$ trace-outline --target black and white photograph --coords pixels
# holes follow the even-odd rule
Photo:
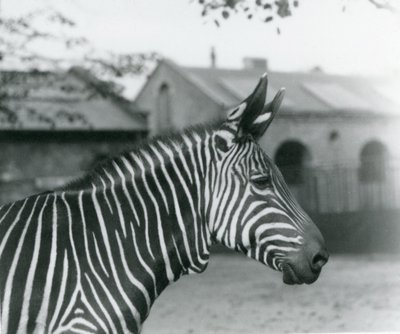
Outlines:
[[[0,334],[243,334],[290,333],[400,333],[400,0],[0,0]]]

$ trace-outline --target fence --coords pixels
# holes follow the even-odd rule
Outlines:
[[[356,168],[336,167],[330,167],[328,168],[315,168],[304,170],[301,184],[290,187],[301,205],[308,211],[314,213],[338,213],[400,208],[400,169],[395,167],[387,168],[380,173],[380,177],[370,180],[363,178],[360,174],[360,170]]]
[[[301,183],[291,187],[293,192],[302,206],[310,215],[321,231],[326,241],[329,251],[333,253],[373,253],[377,252],[392,253],[400,253],[400,167],[389,167],[379,170],[370,169],[366,171],[357,168],[341,167],[319,167],[302,171]]]

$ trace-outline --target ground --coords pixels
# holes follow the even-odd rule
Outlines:
[[[228,334],[243,333],[247,334],[301,332],[321,332],[400,331],[400,256],[389,255],[331,256],[318,281],[312,285],[290,286],[283,284],[281,274],[264,267],[255,261],[236,255],[219,254],[212,256],[209,267],[205,273],[182,278],[166,290],[156,302],[144,327],[143,334]]]

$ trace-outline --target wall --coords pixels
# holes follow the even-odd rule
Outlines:
[[[325,238],[328,249],[331,253],[377,253],[381,252],[400,253],[400,226],[399,222],[400,214],[400,210],[388,210],[384,211],[370,211],[347,213],[335,214],[315,215],[311,217],[318,226]]]
[[[162,84],[168,84],[171,94],[170,98],[171,104],[172,123],[174,128],[179,129],[192,125],[208,122],[215,119],[219,119],[224,114],[219,106],[214,102],[187,79],[179,74],[176,70],[164,63],[160,64],[150,78],[144,88],[135,101],[140,109],[146,110],[150,112],[149,123],[150,134],[157,133],[157,122],[156,118],[158,110],[158,98],[159,90]]]
[[[400,152],[398,143],[400,139],[400,118],[368,117],[341,117],[337,116],[315,117],[306,117],[291,115],[277,115],[266,134],[260,141],[261,145],[270,156],[273,158],[279,146],[284,142],[288,140],[297,140],[304,144],[309,150],[311,154],[311,165],[315,166],[319,166],[323,165],[328,166],[341,165],[358,167],[360,155],[363,146],[370,140],[379,140],[385,145],[389,152],[390,158],[394,159],[400,159]],[[338,138],[334,141],[330,141],[329,137],[332,131],[338,132]]]
[[[140,138],[142,134],[128,133],[114,133],[110,132],[88,133],[79,132],[73,133],[24,133],[20,132],[12,134],[2,132],[0,136],[0,205],[12,200],[24,197],[35,191],[40,191],[57,186],[59,182],[67,178],[78,176],[93,166],[99,157],[115,156],[120,152],[133,147],[135,142]]]

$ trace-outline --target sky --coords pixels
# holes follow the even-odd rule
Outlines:
[[[1,0],[1,15],[9,16],[40,8],[50,7],[60,10],[77,22],[76,32],[89,39],[96,48],[116,52],[140,52],[155,51],[183,65],[200,66],[210,66],[210,49],[214,45],[217,56],[217,65],[224,68],[241,67],[243,57],[262,57],[268,59],[269,69],[277,71],[307,71],[317,66],[330,73],[349,74],[400,74],[400,10],[395,14],[385,10],[378,10],[366,0],[301,0],[299,8],[295,9],[293,17],[270,24],[266,24],[257,19],[249,20],[240,15],[232,16],[218,28],[211,19],[205,19],[200,15],[201,9],[195,0],[58,0]],[[45,52],[60,52],[57,48],[47,47]],[[276,29],[278,25],[281,33],[277,34]],[[341,10],[345,4],[346,10]]]

